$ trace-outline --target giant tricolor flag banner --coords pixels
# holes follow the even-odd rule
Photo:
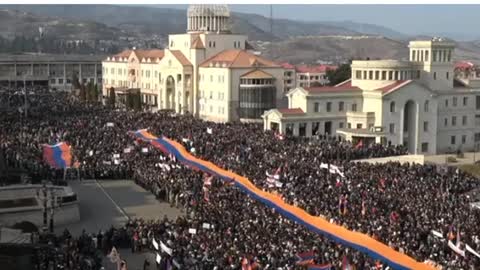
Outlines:
[[[146,130],[140,130],[132,133],[138,138],[148,142],[165,153],[174,155],[178,161],[186,165],[214,176],[224,181],[231,182],[242,191],[263,204],[274,209],[280,214],[318,234],[322,235],[338,243],[355,249],[369,256],[374,259],[379,260],[387,264],[392,268],[398,270],[420,269],[425,270],[434,270],[433,267],[422,262],[418,262],[405,254],[401,253],[363,233],[351,231],[341,226],[330,222],[324,218],[310,215],[305,210],[287,203],[279,196],[263,190],[257,187],[247,178],[228,170],[223,169],[212,163],[198,158],[194,156],[179,143],[168,138],[164,137],[158,138],[151,134]]]
[[[312,264],[315,257],[315,254],[313,250],[311,251],[309,251],[301,253],[296,254],[296,264],[301,265],[305,265]]]
[[[325,264],[321,265],[315,264],[310,264],[312,265],[308,265],[308,270],[331,270],[332,266],[331,264]]]
[[[47,163],[53,168],[62,169],[69,168],[72,163],[72,158],[70,146],[66,142],[61,142],[54,145],[50,145],[46,144],[43,145],[43,157],[46,163]]]

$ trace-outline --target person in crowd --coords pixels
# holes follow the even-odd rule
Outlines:
[[[180,163],[173,157],[165,155],[147,143],[135,139],[131,132],[145,127],[153,134],[170,138],[179,142],[194,155],[246,177],[259,188],[277,194],[289,203],[346,228],[366,234],[419,261],[432,261],[448,269],[480,269],[480,259],[468,252],[464,257],[456,253],[430,231],[436,230],[463,249],[467,245],[478,252],[480,248],[480,230],[477,225],[480,214],[469,205],[476,200],[475,193],[479,184],[474,177],[452,169],[443,169],[434,165],[403,164],[392,162],[380,165],[353,162],[357,159],[407,154],[404,147],[375,144],[356,145],[338,138],[321,136],[307,139],[287,138],[280,140],[273,133],[254,123],[216,123],[200,120],[190,115],[177,115],[167,111],[152,112],[116,110],[94,103],[81,102],[64,93],[39,92],[43,94],[30,94],[28,118],[16,111],[1,114],[0,149],[8,167],[22,169],[30,173],[32,180],[45,179],[56,181],[64,178],[63,171],[49,168],[42,158],[42,144],[64,141],[71,145],[74,158],[80,164],[78,171],[81,179],[129,179],[153,193],[156,197],[182,209],[185,215],[174,220],[166,218],[148,221],[140,219],[131,220],[122,228],[112,228],[94,235],[98,250],[106,254],[114,247],[130,247],[134,252],[152,248],[152,239],[162,243],[160,269],[241,269],[247,266],[253,269],[300,269],[304,267],[296,264],[296,254],[313,250],[315,264],[332,264],[332,269],[342,269],[346,262],[360,269],[386,269],[388,265],[379,263],[366,255],[308,230],[249,197],[233,186],[216,178],[207,188],[203,184],[207,176]],[[75,255],[82,254],[83,247],[90,246],[84,233]],[[9,106],[21,108],[22,99],[12,98]],[[74,256],[67,256],[67,265],[76,265],[80,260]],[[67,170],[67,179],[77,179],[77,172]]]

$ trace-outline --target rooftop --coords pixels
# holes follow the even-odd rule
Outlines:
[[[351,80],[347,80],[347,81],[341,83],[334,86],[329,86],[315,87],[303,88],[306,90],[310,93],[314,93],[333,92],[352,91],[361,90],[360,88],[351,85]]]
[[[266,59],[251,53],[244,50],[236,49],[229,50],[225,50],[211,57],[205,61],[199,66],[204,67],[214,67],[218,65],[219,67],[238,68],[264,67],[281,67],[281,66],[272,61]]]
[[[306,113],[300,108],[282,108],[280,109],[277,110],[282,114],[289,115],[301,115]]]
[[[242,75],[241,78],[258,79],[269,79],[274,77],[270,74],[261,70],[257,69],[250,71]]]

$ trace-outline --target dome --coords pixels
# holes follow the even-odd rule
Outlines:
[[[230,13],[229,9],[227,5],[190,5],[188,9],[188,17],[205,16],[230,17]]]
[[[230,13],[229,9],[227,5],[215,5],[190,5],[188,9],[187,16],[188,17],[187,32],[209,32],[226,33],[230,32]]]

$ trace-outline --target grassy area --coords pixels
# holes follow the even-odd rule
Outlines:
[[[461,165],[458,167],[462,170],[475,176],[478,178],[480,178],[480,164],[464,164],[466,165]]]

